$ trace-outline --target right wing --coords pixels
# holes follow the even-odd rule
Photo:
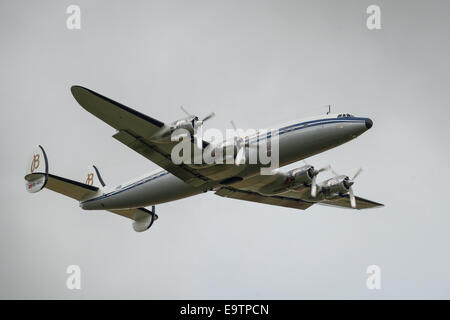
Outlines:
[[[279,172],[273,175],[259,176],[253,177],[233,185],[221,187],[216,193],[217,195],[230,198],[286,207],[305,210],[314,204],[318,204],[330,206],[354,209],[351,207],[349,195],[337,195],[328,199],[321,199],[313,200],[308,196],[312,193],[309,185],[304,187],[282,193],[271,195],[266,195],[265,188],[271,185],[283,185],[279,183],[287,176]],[[382,204],[356,196],[356,209],[364,209],[383,206]]]
[[[200,171],[184,164],[176,165],[171,161],[171,152],[172,148],[175,143],[157,144],[148,139],[166,125],[162,122],[150,117],[81,86],[73,86],[71,90],[74,97],[81,106],[89,112],[113,127],[118,131],[113,137],[140,154],[187,183],[196,186],[201,186],[211,182],[209,178],[199,172]]]
[[[236,199],[249,201],[254,202],[285,207],[303,210],[305,210],[314,204],[313,202],[308,202],[303,200],[279,195],[267,196],[262,195],[256,192],[245,190],[240,190],[235,188],[229,187],[221,187],[215,194],[223,197]]]

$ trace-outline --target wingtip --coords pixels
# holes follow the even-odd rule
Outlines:
[[[83,89],[86,90],[88,89],[84,87],[79,85],[72,85],[70,88],[70,89],[73,95],[77,90]]]

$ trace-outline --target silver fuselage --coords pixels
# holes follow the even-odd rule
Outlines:
[[[281,167],[333,148],[351,140],[368,130],[373,125],[369,118],[349,117],[336,117],[336,115],[328,115],[322,118],[317,117],[301,121],[296,121],[279,127],[279,166]],[[212,189],[209,185],[207,190],[203,187],[193,187],[165,170],[161,170],[157,172],[114,189],[103,189],[97,197],[80,202],[80,206],[84,209],[89,210],[138,208],[176,200],[189,197]],[[219,186],[222,178],[237,176],[245,180],[259,174],[260,167],[256,165],[240,165],[228,164],[229,170],[220,170],[221,177],[216,180]]]

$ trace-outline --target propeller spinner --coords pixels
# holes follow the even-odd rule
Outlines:
[[[317,195],[317,177],[319,173],[329,170],[332,167],[329,165],[326,166],[317,170],[315,170],[313,166],[311,166],[312,170],[311,174],[312,176],[311,191],[311,195],[312,197],[316,197]]]
[[[352,187],[354,183],[356,178],[359,176],[362,171],[362,168],[360,168],[355,174],[352,179],[349,179],[349,177],[346,177],[343,181],[343,185],[348,189],[351,207],[354,208],[356,208],[356,199]],[[332,172],[335,176],[338,176],[340,174],[337,174],[333,169]]]

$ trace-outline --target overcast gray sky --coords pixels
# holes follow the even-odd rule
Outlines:
[[[0,235],[0,298],[223,298],[297,298],[450,298],[450,260],[448,255],[450,214],[446,204],[449,188],[448,140],[450,52],[448,37],[450,3],[446,1],[122,1],[0,1],[0,86],[2,111],[0,133],[2,156]],[[158,206],[159,219],[148,233],[134,233],[130,221],[108,213],[82,211],[73,200],[47,190],[32,195],[26,192],[23,178],[28,157],[37,143],[46,147],[51,173],[82,181],[87,167],[95,163],[110,186],[154,170],[157,166],[111,138],[115,130],[82,109],[70,94],[70,86],[76,84],[85,86],[167,123],[183,116],[180,105],[201,116],[215,110],[217,116],[206,125],[225,129],[232,118],[240,128],[255,128],[325,112],[324,105],[333,104],[333,112],[348,112],[374,119],[374,128],[352,142],[307,160],[317,166],[329,163],[339,172],[351,175],[360,167],[365,168],[354,187],[357,194],[386,204],[385,208],[359,212],[313,205],[307,212],[222,198],[210,193]],[[382,9],[382,30],[370,31],[366,28],[366,7],[377,3]],[[382,290],[376,291],[366,289],[367,265],[380,265],[382,272]],[[66,289],[66,266],[74,264],[81,266],[82,290]],[[66,29],[66,8],[72,3],[81,7],[81,30]]]

